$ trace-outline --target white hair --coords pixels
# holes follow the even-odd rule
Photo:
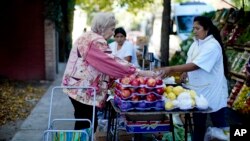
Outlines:
[[[110,27],[115,25],[116,24],[116,20],[114,14],[110,12],[102,12],[95,14],[94,19],[93,17],[91,29],[92,31],[101,35],[103,34],[106,29]]]

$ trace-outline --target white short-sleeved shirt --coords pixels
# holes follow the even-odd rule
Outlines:
[[[128,41],[125,41],[122,46],[121,49],[117,50],[117,42],[113,41],[115,42],[110,43],[109,45],[112,51],[112,54],[122,59],[124,59],[126,57],[130,56],[132,57],[131,62],[133,64],[137,67],[139,67],[139,66],[136,54],[136,49],[132,43]]]
[[[195,40],[191,46],[187,54],[188,56],[186,64],[191,62],[197,65],[200,69],[189,72],[188,73],[188,82],[187,86],[196,91],[198,95],[203,95],[208,101],[209,102],[209,106],[212,108],[212,112],[217,111],[222,108],[227,106],[228,89],[227,82],[226,77],[225,79],[224,71],[222,51],[220,45],[216,39],[211,35],[202,40]]]

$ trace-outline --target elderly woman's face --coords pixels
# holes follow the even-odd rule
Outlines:
[[[114,35],[115,26],[115,25],[108,28],[104,31],[103,36],[106,40],[110,38]]]
[[[195,21],[193,27],[193,32],[196,39],[202,39],[206,38],[207,34],[208,31],[206,30],[204,30],[203,26],[200,25],[199,22]]]

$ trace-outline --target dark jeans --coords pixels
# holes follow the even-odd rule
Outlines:
[[[216,112],[210,113],[194,113],[193,115],[194,127],[194,131],[193,140],[196,141],[203,141],[204,139],[205,134],[207,127],[207,115],[210,115],[211,123],[212,121],[213,126],[218,128],[227,127],[229,126],[226,119],[226,112],[227,108],[225,107]]]
[[[69,97],[73,105],[75,110],[74,115],[76,119],[88,119],[92,122],[93,122],[92,120],[93,106],[87,105],[79,102]],[[75,124],[75,125],[74,129],[77,130],[88,128],[90,127],[89,123],[87,122],[80,121],[76,121]],[[98,123],[97,112],[97,108],[95,111],[94,131],[96,131],[96,130]]]

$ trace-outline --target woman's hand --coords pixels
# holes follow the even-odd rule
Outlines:
[[[157,73],[157,71],[161,72],[161,77],[166,77],[170,75],[171,71],[170,67],[165,67],[161,68],[157,68],[153,70],[156,71]]]
[[[163,71],[160,70],[156,71],[152,71],[146,70],[148,71],[142,70],[140,70],[138,75],[146,77],[163,78],[161,77],[164,75]]]

